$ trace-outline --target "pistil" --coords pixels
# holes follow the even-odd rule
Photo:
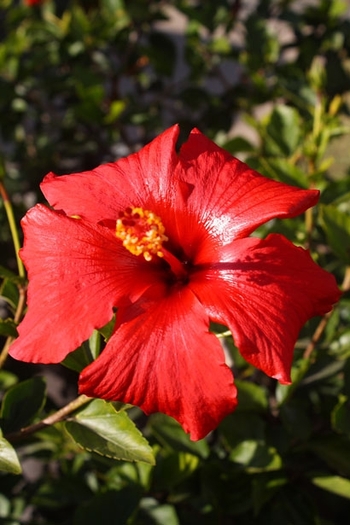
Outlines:
[[[171,270],[177,279],[183,280],[187,278],[187,273],[181,261],[163,246],[164,242],[168,241],[168,237],[165,234],[165,229],[160,218],[151,211],[136,207],[129,207],[119,213],[119,217],[116,223],[116,237],[120,239],[127,250],[134,255],[138,256],[142,255],[146,261],[151,262],[156,256],[165,260],[169,265]]]
[[[182,280],[187,279],[188,275],[188,274],[182,262],[170,252],[162,246],[162,257],[169,265],[174,275],[180,280]]]

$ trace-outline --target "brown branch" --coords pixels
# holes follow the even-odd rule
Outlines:
[[[78,397],[56,412],[38,422],[31,425],[23,428],[18,431],[9,433],[4,436],[7,440],[11,442],[15,442],[23,439],[31,435],[36,432],[63,420],[67,418],[70,414],[89,402],[93,398],[83,395],[78,396]]]
[[[322,335],[327,325],[329,320],[332,316],[333,310],[324,315],[318,325],[315,331],[311,340],[307,346],[304,352],[303,357],[305,359],[309,359],[311,355]],[[341,288],[344,293],[350,289],[350,267],[347,267],[345,273],[344,279]]]

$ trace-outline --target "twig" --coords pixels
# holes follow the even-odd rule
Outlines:
[[[311,355],[322,335],[333,312],[333,310],[324,315],[318,325],[315,331],[311,340],[307,346],[304,352],[303,357],[305,359],[309,359]],[[350,267],[347,267],[345,273],[344,279],[341,288],[344,293],[350,289]]]
[[[8,441],[13,442],[21,440],[27,437],[36,432],[63,420],[73,412],[89,402],[93,399],[85,395],[81,395],[56,412],[36,423],[29,426],[25,427],[18,431],[9,433],[4,436]]]

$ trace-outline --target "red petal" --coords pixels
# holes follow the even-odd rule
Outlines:
[[[316,265],[307,251],[296,247],[281,235],[268,235],[266,240],[251,238],[236,241],[222,249],[221,254],[216,254],[220,263],[203,265],[202,271],[193,274],[190,286],[202,304],[206,306],[210,318],[228,326],[232,331],[235,343],[247,361],[283,383],[289,383],[294,346],[301,328],[307,320],[316,315],[325,314],[339,298],[340,293],[333,276]]]
[[[194,211],[199,217],[201,223],[206,224],[212,235],[219,238],[221,242],[226,244],[235,239],[246,237],[262,224],[273,218],[290,218],[296,216],[317,203],[320,193],[316,190],[304,190],[268,179],[259,174],[218,146],[197,130],[193,130],[188,140],[182,147],[180,153],[180,160],[183,165],[183,177],[190,183],[194,183],[194,189],[188,201],[189,211]]]
[[[93,228],[81,220],[69,218],[42,205],[38,205],[29,211],[23,220],[25,242],[21,254],[29,272],[28,311],[18,329],[20,336],[13,344],[10,352],[13,357],[25,361],[48,363],[59,362],[91,335],[93,329],[104,325],[112,318],[114,306],[124,301],[128,303],[138,299],[143,292],[152,285],[159,285],[159,276],[155,266],[130,254],[107,228],[97,226]]]
[[[201,305],[187,288],[183,288],[155,304],[144,313],[122,323],[110,340],[101,356],[84,370],[80,377],[80,392],[93,396],[130,403],[141,407],[147,414],[160,411],[175,418],[191,436],[193,440],[201,439],[209,432],[214,429],[225,416],[234,410],[236,403],[236,392],[231,371],[224,363],[224,355],[220,344],[216,337],[208,332],[208,320]]]
[[[42,191],[49,202],[55,209],[62,209],[69,215],[78,215],[92,222],[97,222],[107,219],[116,219],[118,212],[129,206],[151,206],[153,210],[155,200],[167,200],[169,207],[174,197],[174,173],[178,160],[175,150],[175,145],[179,132],[178,126],[173,126],[160,135],[149,144],[136,153],[112,163],[102,165],[91,171],[62,176],[55,176],[52,172],[46,176],[41,185]]]

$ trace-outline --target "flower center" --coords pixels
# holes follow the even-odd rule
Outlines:
[[[123,245],[128,251],[137,256],[142,254],[146,261],[151,261],[154,256],[163,257],[164,255],[162,247],[162,243],[169,239],[165,234],[165,229],[160,218],[151,211],[136,207],[129,207],[119,213],[119,217],[116,223],[116,236],[122,241]]]
[[[137,256],[142,255],[147,262],[152,261],[155,256],[162,258],[169,266],[175,280],[184,283],[188,281],[188,272],[184,265],[179,259],[163,246],[163,243],[169,240],[165,233],[165,229],[160,218],[151,211],[136,207],[128,207],[119,213],[119,217],[116,223],[116,237],[121,240],[123,245],[128,251]]]

